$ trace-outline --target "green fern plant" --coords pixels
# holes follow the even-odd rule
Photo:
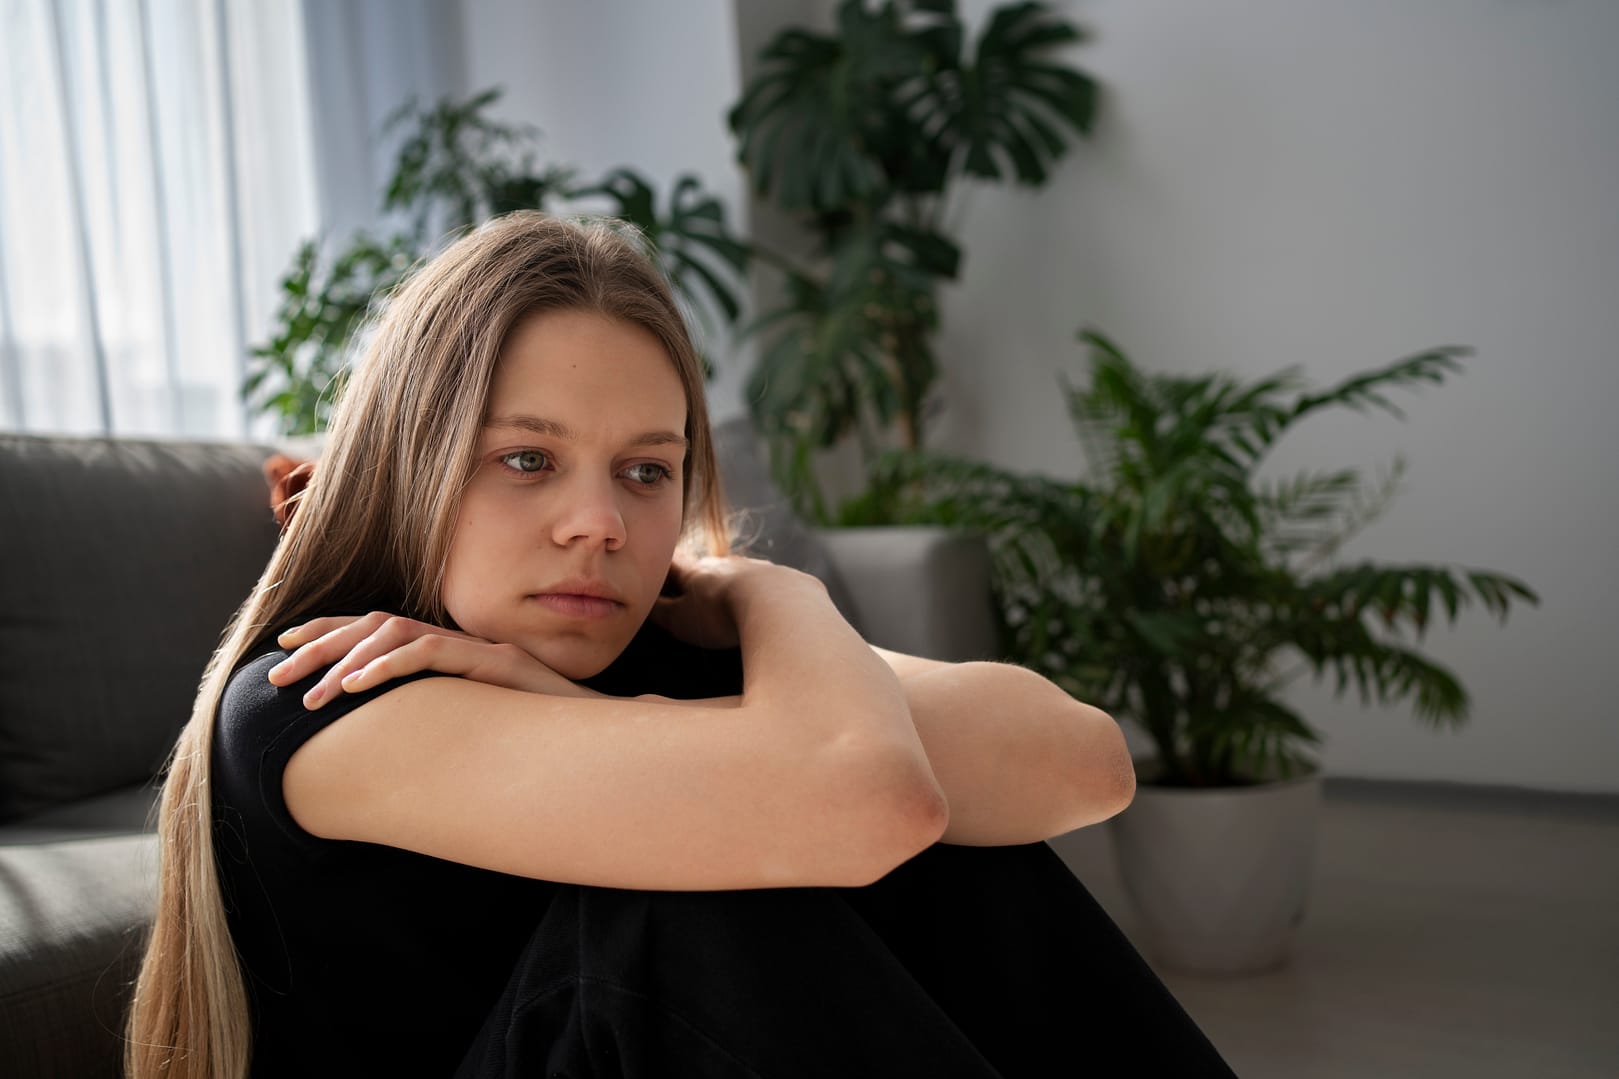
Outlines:
[[[1294,368],[1248,382],[1221,373],[1191,377],[1144,373],[1099,332],[1079,335],[1090,348],[1090,381],[1063,389],[1085,456],[1085,475],[1078,483],[1021,475],[980,463],[918,453],[891,453],[876,464],[870,502],[849,511],[869,518],[874,506],[892,507],[891,520],[944,523],[988,536],[1006,645],[1011,658],[1046,674],[1072,693],[1141,725],[1155,746],[1160,784],[1232,787],[1314,766],[1304,750],[1320,737],[1281,695],[1304,672],[1332,680],[1336,693],[1357,690],[1364,703],[1410,702],[1418,719],[1439,726],[1460,725],[1468,714],[1468,696],[1455,675],[1416,649],[1428,627],[1476,601],[1504,621],[1514,600],[1539,603],[1535,592],[1515,578],[1480,569],[1408,564],[1332,563],[1343,542],[1385,510],[1405,469],[1399,458],[1383,479],[1368,482],[1357,469],[1307,472],[1279,481],[1257,479],[1255,472],[1278,439],[1308,417],[1333,407],[1400,413],[1385,391],[1442,380],[1459,369],[1463,347],[1434,348],[1319,392],[1307,392]]]

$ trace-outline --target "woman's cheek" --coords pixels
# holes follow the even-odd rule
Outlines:
[[[647,521],[641,522],[649,541],[639,550],[637,559],[643,579],[652,592],[646,601],[649,607],[660,589],[666,576],[682,531],[683,519],[677,499],[673,512],[667,507],[659,507],[657,514],[649,514]]]

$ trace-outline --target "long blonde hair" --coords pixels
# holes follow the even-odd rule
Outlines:
[[[658,337],[676,368],[686,394],[689,456],[683,476],[686,529],[716,555],[727,549],[726,515],[718,481],[699,359],[666,283],[626,227],[520,212],[494,220],[420,267],[390,299],[334,410],[325,454],[255,589],[234,615],[204,674],[192,715],[171,756],[159,808],[160,869],[158,907],[135,987],[125,1057],[127,1079],[243,1079],[249,1070],[251,1034],[245,985],[227,923],[213,856],[210,761],[217,706],[232,671],[276,631],[320,613],[357,607],[389,610],[440,625],[449,624],[440,596],[444,568],[494,369],[509,335],[527,315],[546,310],[587,309],[643,327]]]

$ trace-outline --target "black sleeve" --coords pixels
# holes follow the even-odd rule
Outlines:
[[[582,682],[588,687],[613,696],[634,696],[646,692],[676,699],[694,699],[734,695],[741,692],[743,672],[740,649],[713,650],[702,648],[679,640],[648,620],[617,659],[599,674]]]
[[[298,843],[326,843],[301,829],[288,813],[282,791],[282,778],[287,761],[311,737],[366,702],[411,681],[441,675],[429,670],[398,678],[359,694],[340,693],[317,710],[306,709],[301,698],[330,669],[326,667],[293,686],[276,686],[268,681],[268,671],[291,653],[274,648],[240,666],[227,684],[216,718],[212,759],[213,801],[217,818],[224,819],[223,810],[250,827],[271,824]]]

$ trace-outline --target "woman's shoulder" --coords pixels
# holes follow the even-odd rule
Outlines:
[[[265,773],[277,774],[298,747],[348,710],[343,708],[313,711],[304,707],[302,697],[309,684],[280,687],[270,682],[267,672],[289,654],[273,646],[255,651],[235,668],[221,696],[214,726],[213,761],[219,789],[244,793],[261,787]]]
[[[305,707],[304,696],[330,668],[319,668],[301,681],[283,686],[270,682],[269,671],[292,653],[273,644],[273,637],[269,643],[249,650],[230,675],[220,699],[215,724],[215,760],[238,772],[261,773],[267,765],[277,771],[308,739],[368,701],[402,685],[434,675],[430,670],[404,676],[362,693],[338,693],[316,710]]]
[[[294,687],[278,687],[269,681],[267,672],[290,653],[272,645],[250,651],[236,666],[226,683],[220,702],[217,727],[222,731],[239,732],[251,726],[261,726],[270,719],[284,717],[301,707],[301,696]]]
[[[269,670],[290,656],[290,650],[277,646],[277,633],[316,616],[288,620],[286,625],[265,629],[258,633],[236,662],[228,678],[219,703],[217,729],[251,729],[256,730],[283,725],[288,720],[310,713],[303,706],[303,696],[328,668],[316,671],[299,683],[279,687],[268,680]],[[340,707],[323,716],[323,725],[347,712],[350,708]],[[364,613],[345,609],[329,612],[339,615]]]

